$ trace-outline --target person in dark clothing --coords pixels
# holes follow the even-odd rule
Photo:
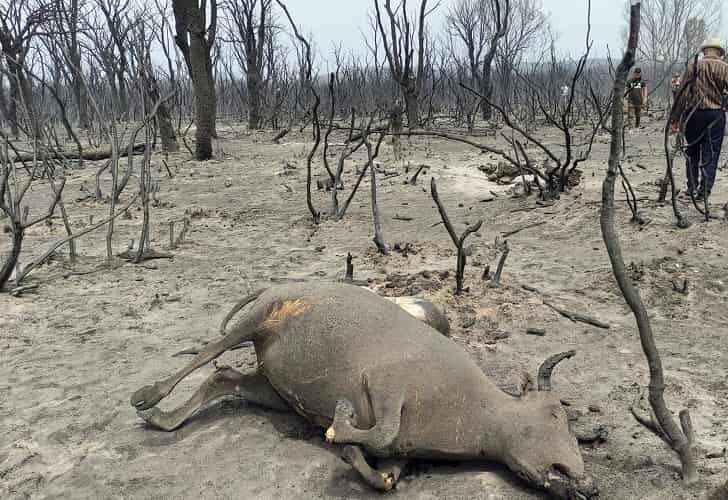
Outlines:
[[[634,128],[640,128],[641,112],[647,105],[648,94],[646,81],[642,79],[642,73],[640,68],[635,68],[633,78],[628,81],[625,94],[628,104],[628,125],[634,123]]]
[[[722,59],[725,53],[720,39],[710,39],[705,41],[701,49],[704,57],[696,64],[691,64],[682,78],[690,87],[682,94],[670,118],[673,132],[677,132],[684,122],[684,133],[687,144],[686,155],[686,164],[688,189],[696,199],[703,199],[709,196],[714,185],[726,124],[725,112],[723,106],[723,95],[728,89],[728,65]]]

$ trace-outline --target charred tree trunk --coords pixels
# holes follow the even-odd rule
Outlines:
[[[206,11],[199,5],[197,0],[173,0],[173,10],[176,22],[176,33],[175,40],[183,55],[191,77],[195,99],[196,146],[195,156],[197,160],[204,161],[212,158],[213,154],[212,140],[216,137],[216,95],[212,70],[210,51],[213,46],[217,22],[217,2],[213,0],[210,5],[211,15],[210,26],[206,26]]]
[[[196,148],[196,159],[202,161],[211,159],[213,155],[212,140],[216,135],[216,96],[209,54],[204,37],[191,34],[190,51],[190,69],[195,97]]]
[[[258,130],[261,126],[261,112],[260,108],[261,96],[261,76],[257,68],[251,60],[248,63],[247,84],[248,100],[248,128],[251,130]]]
[[[24,234],[24,230],[21,224],[13,222],[11,225],[12,239],[12,244],[10,253],[0,269],[0,291],[3,291],[13,272],[17,264],[21,251]]]
[[[116,73],[116,76],[118,88],[120,110],[120,116],[124,119],[129,119],[129,103],[126,82],[123,70]]]
[[[175,152],[179,151],[179,144],[178,144],[174,127],[168,107],[163,103],[159,108],[157,114],[157,122],[162,142],[162,147],[165,152]]]
[[[407,117],[408,121],[408,129],[415,129],[419,128],[420,119],[419,102],[419,94],[415,91],[409,91],[404,94],[405,100]]]
[[[417,129],[420,123],[419,96],[422,91],[425,72],[425,51],[426,45],[425,24],[427,15],[433,10],[427,11],[427,0],[420,0],[420,4],[416,23],[410,19],[407,10],[406,2],[393,8],[391,0],[384,0],[384,10],[386,14],[388,29],[384,25],[379,0],[375,0],[375,18],[392,77],[399,85],[405,100],[409,129]]]
[[[4,74],[0,73],[0,114],[4,120],[8,120],[9,114],[8,98],[7,98],[4,79]]]
[[[152,67],[148,67],[145,75],[147,90],[147,94],[151,105],[156,102],[160,102],[156,113],[155,120],[158,126],[162,142],[163,151],[170,152],[177,152],[179,148],[174,127],[172,122],[170,113],[165,101],[162,101],[158,83],[152,71]]]
[[[18,106],[17,106],[20,94],[17,80],[10,78],[10,98],[8,108],[7,118],[10,123],[11,134],[16,140],[19,136],[20,129],[18,119]]]
[[[90,122],[85,85],[83,83],[83,77],[80,72],[81,70],[81,57],[80,53],[72,53],[70,56],[72,63],[74,67],[71,70],[73,74],[73,79],[72,83],[74,100],[78,111],[78,128],[85,129],[89,128]]]
[[[492,99],[493,92],[492,77],[492,69],[491,67],[492,61],[486,61],[484,64],[483,80],[481,83],[481,90],[486,99],[481,100],[481,110],[483,119],[487,121],[491,120],[493,115],[491,106],[489,103]]]

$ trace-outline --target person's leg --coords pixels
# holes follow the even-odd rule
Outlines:
[[[696,192],[699,178],[699,167],[701,147],[701,142],[700,137],[703,131],[702,126],[702,111],[696,111],[689,120],[685,127],[686,155],[686,171],[688,192]]]
[[[726,121],[724,113],[721,110],[716,113],[712,113],[711,122],[714,122],[708,134],[709,154],[704,160],[706,164],[704,173],[705,178],[701,179],[705,196],[709,196],[712,190],[715,180],[725,131]]]
[[[635,110],[634,106],[630,103],[628,104],[627,119],[627,126],[628,128],[632,128],[634,121],[634,110]]]
[[[639,129],[640,128],[641,118],[642,105],[640,103],[639,105],[635,105],[635,128]]]

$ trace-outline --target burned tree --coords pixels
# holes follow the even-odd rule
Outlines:
[[[127,77],[130,69],[129,48],[131,44],[130,35],[137,20],[134,15],[134,10],[131,5],[131,0],[96,0],[96,4],[101,14],[101,19],[93,19],[93,26],[89,31],[92,35],[96,50],[91,52],[97,58],[103,69],[111,89],[116,115],[128,120],[130,104]]]
[[[54,188],[54,197],[47,212],[34,218],[29,218],[30,206],[26,205],[24,199],[36,177],[40,175],[46,165],[42,162],[36,162],[31,172],[22,177],[14,162],[9,159],[7,142],[0,153],[0,211],[7,217],[12,241],[10,254],[0,268],[0,291],[4,290],[18,264],[25,233],[29,228],[47,220],[52,216],[61,198],[66,179],[63,179],[60,186]]]
[[[78,113],[78,126],[83,129],[89,128],[90,122],[86,92],[82,80],[82,50],[80,38],[83,0],[71,0],[66,7],[63,2],[56,2],[53,6],[53,23],[58,36],[54,38],[61,43],[71,62],[68,66],[74,102]]]
[[[216,136],[216,108],[217,100],[212,68],[211,50],[215,42],[218,16],[218,0],[211,0],[209,7],[209,22],[207,0],[173,0],[173,10],[176,26],[175,41],[183,56],[192,81],[195,98],[196,145],[195,156],[198,161],[210,160],[213,155],[212,141]]]
[[[624,118],[620,106],[613,106],[612,113],[611,142],[607,174],[602,187],[601,230],[611,263],[613,272],[623,296],[634,314],[639,332],[643,350],[648,362],[650,376],[648,390],[648,398],[651,409],[649,417],[642,416],[639,406],[644,396],[639,394],[632,408],[632,413],[639,422],[661,439],[677,453],[682,464],[683,479],[688,485],[698,481],[698,473],[692,448],[694,437],[690,416],[687,409],[680,412],[680,426],[675,420],[664,399],[665,381],[661,359],[655,341],[649,316],[638,290],[634,285],[626,269],[619,239],[615,226],[614,192],[619,170],[621,143],[621,130]],[[628,46],[624,56],[618,67],[614,83],[613,95],[615,100],[622,94],[628,73],[634,62],[638,44],[640,27],[640,0],[631,0],[630,32]]]
[[[312,165],[313,159],[321,143],[321,125],[319,119],[319,109],[321,100],[316,88],[313,77],[313,63],[311,45],[309,41],[300,33],[288,9],[281,0],[275,0],[284,13],[288,20],[296,38],[300,45],[300,54],[301,62],[300,67],[301,85],[302,89],[309,91],[313,97],[313,102],[309,111],[311,117],[313,128],[314,143],[307,156],[307,177],[306,188],[307,192],[306,196],[307,206],[312,216],[313,223],[316,224],[320,223],[321,213],[314,208],[311,194],[312,182]]]
[[[392,77],[400,86],[405,101],[409,129],[419,128],[420,118],[419,101],[422,90],[425,74],[424,61],[427,42],[425,30],[426,17],[433,11],[427,9],[427,0],[421,0],[417,18],[415,22],[411,19],[412,14],[407,11],[407,0],[403,0],[393,8],[391,0],[384,0],[384,9],[387,21],[383,21],[379,0],[375,0],[376,21]]]
[[[464,46],[471,80],[483,97],[480,104],[484,119],[489,120],[492,116],[491,102],[493,95],[492,70],[494,60],[497,54],[500,40],[506,36],[509,25],[509,19],[511,11],[510,0],[459,0],[455,6],[451,8],[447,18],[448,26],[452,37],[460,42]]]
[[[271,37],[272,9],[272,0],[240,0],[229,4],[228,32],[233,44],[233,51],[238,62],[245,73],[246,77],[248,112],[248,128],[255,131],[261,127],[261,107],[264,89],[263,74],[266,55],[266,46],[269,42]]]
[[[31,39],[38,32],[44,20],[47,10],[45,6],[34,6],[27,0],[18,0],[0,5],[0,52],[7,68],[10,91],[9,102],[7,106],[7,119],[11,122],[11,135],[18,137],[20,131],[19,110],[25,110],[30,124],[37,126],[38,122],[35,117],[35,107],[31,82],[25,67],[27,57],[31,48]],[[26,132],[37,138],[39,130],[35,128]]]

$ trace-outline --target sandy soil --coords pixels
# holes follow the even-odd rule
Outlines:
[[[289,280],[340,280],[347,252],[354,254],[355,274],[385,295],[420,293],[444,305],[451,320],[454,337],[502,387],[516,384],[521,369],[533,373],[545,356],[572,348],[579,354],[558,368],[553,386],[568,403],[575,428],[590,430],[602,425],[610,432],[606,443],[582,447],[585,461],[607,499],[704,498],[728,480],[726,455],[715,458],[726,445],[728,406],[728,267],[726,263],[728,227],[720,207],[728,201],[728,172],[722,170],[711,201],[718,219],[702,224],[693,208],[688,211],[694,223],[688,230],[677,230],[668,207],[653,203],[663,168],[659,123],[648,123],[648,128],[629,135],[629,158],[624,165],[652,222],[642,228],[630,223],[626,204],[619,204],[619,223],[626,258],[648,306],[666,370],[669,405],[674,409],[689,408],[698,434],[701,484],[688,490],[679,483],[677,457],[629,415],[628,408],[648,376],[634,322],[616,287],[599,232],[599,195],[606,161],[606,137],[599,140],[580,186],[553,206],[536,208],[533,198],[513,198],[476,168],[497,160],[465,146],[424,138],[406,144],[405,161],[432,166],[415,186],[404,185],[403,165],[392,160],[391,146],[384,147],[380,160],[385,170],[402,174],[380,182],[379,193],[386,242],[401,249],[384,258],[375,252],[366,181],[344,220],[312,226],[306,210],[304,157],[310,137],[294,134],[282,145],[271,144],[272,132],[249,134],[222,126],[225,158],[200,165],[181,153],[168,159],[174,178],[167,179],[159,155],[154,158],[161,205],[152,211],[153,247],[166,250],[169,221],[190,217],[191,229],[172,259],[104,269],[103,229],[79,240],[80,262],[68,264],[65,249],[29,278],[41,288],[22,297],[0,297],[0,498],[377,498],[323,440],[323,432],[293,415],[278,414],[236,402],[224,402],[205,411],[175,433],[160,432],[143,425],[127,402],[133,390],[166,376],[185,361],[170,355],[217,334],[218,324],[233,302],[258,285]],[[388,497],[414,499],[532,499],[545,497],[514,480],[508,471],[491,463],[469,464],[422,464]],[[431,175],[437,178],[439,191],[458,230],[482,218],[483,229],[473,237],[466,284],[471,290],[461,298],[453,297],[455,254],[427,189]],[[106,216],[108,204],[82,199],[81,185],[93,186],[95,163],[69,173],[66,200],[75,231]],[[546,223],[508,237],[510,249],[501,288],[491,288],[480,279],[486,265],[495,268],[498,255],[494,239],[500,234],[541,220]],[[59,218],[39,226],[29,232],[22,258],[26,263],[65,234]],[[119,252],[139,233],[142,213],[135,208],[130,218],[118,218],[115,245]],[[607,330],[569,321],[544,304],[543,300],[596,317],[612,326]],[[180,404],[211,371],[210,367],[191,376],[162,407]],[[252,351],[240,350],[223,360],[243,370],[255,369]],[[33,189],[33,211],[42,211],[49,188],[39,182]],[[688,296],[672,290],[671,279],[689,279]],[[314,201],[321,210],[330,205],[326,193],[317,192]],[[348,180],[364,159],[359,152],[348,166]],[[547,330],[543,338],[525,334],[530,326]],[[499,195],[491,202],[482,201],[492,190]],[[521,288],[524,283],[540,290],[536,293]]]

